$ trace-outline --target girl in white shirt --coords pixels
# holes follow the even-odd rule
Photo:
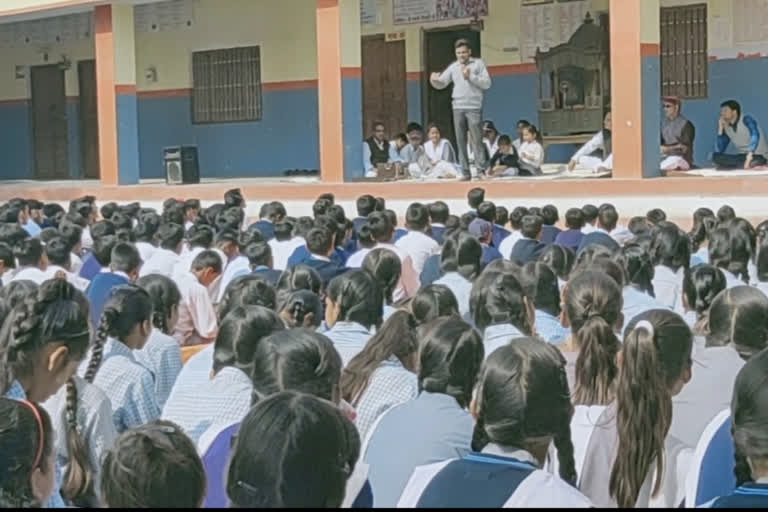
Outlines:
[[[535,126],[531,125],[524,128],[522,133],[523,141],[518,152],[520,156],[520,167],[519,171],[521,176],[539,176],[543,174],[541,168],[545,156],[540,134]]]
[[[713,232],[710,238],[710,263],[721,270],[725,276],[727,289],[748,285],[749,279],[749,265],[752,249],[749,235],[733,224],[729,224],[728,227],[720,227]]]
[[[612,115],[610,111],[604,115],[604,128],[574,154],[568,166],[568,170],[572,171],[578,166],[595,171],[603,170],[611,170],[613,166],[612,145]],[[591,155],[599,150],[602,152],[602,158]]]
[[[693,331],[695,336],[702,338],[706,336],[708,329],[710,307],[715,298],[726,288],[726,280],[722,271],[710,265],[700,264],[685,272],[683,284],[683,302],[686,312],[684,318]]]
[[[652,282],[656,300],[663,305],[682,315],[684,311],[682,300],[682,286],[684,274],[690,263],[690,243],[686,234],[673,224],[666,223],[655,228],[650,252],[654,265],[654,277]]]
[[[456,156],[453,148],[450,142],[442,137],[439,127],[435,123],[428,126],[428,139],[423,146],[425,152],[426,160],[421,167],[421,175],[412,177],[426,179],[444,178],[449,179],[455,178],[462,173],[456,163]]]

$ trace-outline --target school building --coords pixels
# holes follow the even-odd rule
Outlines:
[[[0,10],[0,180],[98,180],[105,186],[138,184],[140,180],[164,178],[163,148],[181,145],[197,145],[202,178],[276,178],[293,169],[320,169],[321,185],[348,182],[361,177],[362,142],[375,118],[385,121],[392,136],[410,121],[450,123],[450,103],[432,93],[427,77],[452,58],[454,39],[467,36],[488,66],[494,84],[486,96],[484,117],[494,120],[502,132],[512,132],[518,118],[538,122],[542,80],[531,57],[536,47],[562,44],[589,14],[610,41],[610,107],[613,112],[614,180],[639,180],[658,176],[662,93],[683,91],[683,112],[697,127],[695,158],[704,167],[714,146],[720,102],[733,98],[768,128],[768,103],[761,85],[768,76],[768,0],[167,0],[2,0]],[[667,178],[665,187],[638,189],[652,195],[666,191],[691,192],[689,185]],[[575,146],[550,146],[546,160],[566,163]],[[586,192],[608,185],[557,184],[564,194],[580,187]],[[722,192],[718,181],[697,180],[709,184],[695,192]],[[532,190],[533,184],[502,185],[519,193]],[[752,185],[733,185],[733,194],[755,189]],[[455,184],[429,184],[435,191]],[[384,185],[395,194],[401,185]],[[689,44],[667,42],[688,38]]]

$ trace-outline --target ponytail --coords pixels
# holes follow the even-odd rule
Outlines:
[[[590,317],[575,334],[576,343],[579,349],[579,353],[575,369],[576,375],[574,395],[574,403],[578,405],[607,405],[614,400],[615,380],[618,373],[616,358],[620,348],[620,342],[613,331],[613,327],[601,316],[596,315]]]
[[[78,428],[77,420],[78,402],[77,384],[74,378],[70,378],[66,385],[66,405],[65,416],[67,428],[66,432],[67,450],[69,457],[69,462],[62,486],[62,493],[66,500],[80,507],[86,507],[90,505],[88,501],[93,492],[93,469],[90,463],[88,450]]]

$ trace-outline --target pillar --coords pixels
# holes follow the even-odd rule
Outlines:
[[[326,183],[341,183],[344,179],[343,107],[342,96],[340,14],[339,0],[316,0],[317,49],[318,81],[320,170],[322,181]]]
[[[102,184],[113,186],[139,183],[138,121],[137,116],[134,16],[132,5],[113,4],[95,7],[95,43],[99,136],[99,151],[101,180]]]
[[[613,124],[613,173],[615,178],[635,179],[660,176],[660,158],[660,51],[659,0],[610,0],[611,81]]]
[[[340,0],[341,40],[342,49],[341,58],[343,113],[344,163],[344,175],[345,181],[364,177],[362,142],[364,137],[362,111],[363,100],[362,95],[362,61],[360,7],[360,0]]]

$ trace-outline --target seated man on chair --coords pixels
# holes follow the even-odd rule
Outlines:
[[[763,132],[754,118],[748,115],[742,115],[741,107],[739,103],[733,100],[728,100],[721,105],[721,116],[719,121],[718,134],[716,141],[716,151],[713,156],[713,161],[717,168],[726,170],[739,169],[750,169],[754,167],[767,165],[768,146]],[[736,154],[725,154],[730,144],[736,150]]]
[[[693,165],[693,150],[695,135],[695,127],[688,119],[681,114],[681,100],[676,97],[663,97],[664,117],[661,130],[661,153],[662,157],[661,170],[679,170],[686,171],[691,169]]]
[[[386,130],[384,124],[380,122],[375,122],[373,127],[374,131],[373,135],[363,142],[363,161],[366,178],[375,178],[379,177],[379,171],[394,165],[400,159],[393,145],[386,137]]]

